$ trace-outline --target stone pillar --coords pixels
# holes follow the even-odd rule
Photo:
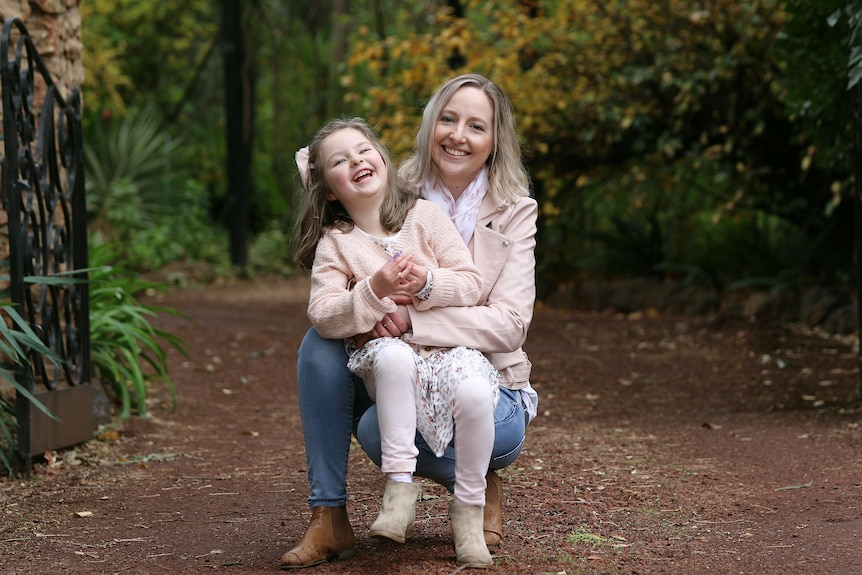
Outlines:
[[[81,0],[0,0],[0,17],[4,21],[9,18],[16,17],[22,20],[31,36],[42,59],[51,73],[63,96],[67,95],[70,87],[80,87],[84,82],[83,49],[81,38],[81,17],[78,7]]]
[[[18,18],[23,22],[33,41],[38,52],[61,96],[66,100],[72,88],[80,88],[84,82],[83,47],[81,39],[82,18],[78,7],[81,0],[0,0],[0,19],[4,22],[10,18]],[[37,115],[44,99],[46,85],[40,74],[36,73],[34,83],[34,110]],[[0,259],[7,262],[9,253],[8,238],[5,234],[0,234]],[[0,205],[0,227],[4,227],[8,221],[8,216]],[[3,135],[2,118],[2,107],[0,107],[0,139]],[[4,149],[0,144],[0,157],[4,156]]]

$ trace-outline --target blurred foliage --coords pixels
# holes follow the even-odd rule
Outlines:
[[[119,123],[157,123],[151,127],[165,143],[183,141],[181,148],[171,144],[165,148],[171,170],[177,172],[177,178],[192,177],[208,190],[213,208],[210,219],[217,223],[220,217],[215,203],[225,194],[224,121],[221,60],[218,56],[219,40],[219,14],[217,4],[209,0],[160,1],[152,0],[92,0],[81,4],[86,75],[84,89],[84,138],[88,145],[102,152],[113,143],[103,141],[113,135]]]
[[[401,8],[395,30],[411,30],[379,39],[367,28],[359,28],[343,81],[364,115],[380,125],[384,139],[399,156],[410,149],[424,101],[445,78],[467,70],[485,74],[503,87],[513,101],[542,217],[538,252],[542,279],[551,285],[599,271],[610,276],[659,273],[685,266],[711,266],[699,276],[717,278],[796,267],[814,278],[834,281],[843,269],[833,267],[837,255],[848,263],[849,210],[825,209],[850,192],[848,166],[810,162],[817,149],[786,109],[788,63],[776,45],[788,17],[785,1],[715,0],[705,3],[683,2],[561,0],[540,2],[463,1],[463,19],[443,7],[420,29],[408,28],[421,9]],[[811,43],[823,38],[815,25],[804,40]],[[712,256],[717,252],[743,257],[725,263]]]
[[[195,79],[197,69],[208,61],[217,38],[218,16],[217,6],[210,0],[157,1],[153,0],[90,0],[81,3],[83,41],[87,50],[84,60],[86,75],[84,87],[86,109],[95,115],[108,114],[123,116],[129,104],[140,104],[142,95],[165,116],[173,118],[168,112],[180,104]]]
[[[245,6],[244,24],[255,85],[251,238],[261,237],[254,258],[280,268],[276,246],[288,231],[297,181],[292,156],[329,117],[359,113],[376,125],[397,159],[411,150],[424,103],[440,83],[459,72],[478,71],[499,83],[512,99],[541,214],[538,256],[543,289],[592,275],[617,276],[644,274],[708,282],[719,287],[742,277],[786,277],[789,268],[800,281],[843,282],[851,261],[852,131],[848,85],[861,74],[860,1],[730,0],[651,2],[647,0],[485,0],[441,1],[260,0]],[[87,75],[88,143],[104,136],[102,125],[152,104],[162,120],[159,131],[184,144],[172,151],[170,167],[191,176],[216,231],[226,219],[223,102],[218,5],[210,1],[95,0],[83,4]],[[116,179],[112,193],[123,200],[113,218],[133,227],[138,194],[132,182]],[[168,255],[172,222],[150,222],[148,243]]]
[[[203,261],[219,265],[227,265],[227,245],[225,232],[212,223],[210,197],[200,183],[186,176],[189,168],[175,165],[175,159],[186,144],[162,129],[163,121],[153,106],[147,106],[138,113],[130,112],[126,117],[98,120],[93,130],[94,137],[85,142],[88,227],[93,245],[110,244],[122,247],[120,254],[129,268],[141,271],[154,270],[176,261]]]
[[[182,172],[171,164],[181,144],[161,129],[161,118],[154,107],[148,106],[137,113],[131,113],[125,117],[99,121],[90,138],[84,142],[86,167],[87,207],[90,230],[112,240],[126,241],[133,232],[151,227],[155,217],[170,210],[173,191]]]
[[[835,170],[852,174],[853,130],[851,98],[846,88],[848,84],[847,64],[849,60],[851,36],[850,18],[841,17],[848,5],[845,0],[824,0],[815,3],[802,0],[788,0],[789,17],[777,39],[777,45],[785,59],[783,81],[787,91],[786,103],[791,121],[798,124],[805,134],[811,146],[805,158],[806,167],[813,164],[828,171]],[[831,206],[836,207],[842,200],[842,191],[849,187],[847,182],[841,182],[835,188]]]

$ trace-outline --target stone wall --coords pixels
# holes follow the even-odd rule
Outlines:
[[[84,82],[83,49],[81,38],[81,17],[78,7],[81,0],[0,0],[0,19],[4,20],[15,17],[21,19],[33,39],[39,53],[64,96],[68,93],[69,87],[80,87]]]

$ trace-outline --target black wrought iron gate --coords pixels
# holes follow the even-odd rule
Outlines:
[[[33,349],[27,350],[26,361],[16,369],[16,380],[54,414],[56,420],[46,415],[22,394],[16,394],[16,408],[18,424],[17,449],[29,476],[33,457],[51,449],[69,446],[93,437],[93,416],[90,380],[88,291],[86,282],[87,245],[80,93],[73,89],[64,97],[41,59],[21,19],[9,19],[4,23],[0,45],[4,155],[2,164],[2,202],[8,218],[9,290],[14,307],[39,337],[60,359],[51,361]]]

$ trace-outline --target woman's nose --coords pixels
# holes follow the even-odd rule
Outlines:
[[[463,141],[464,137],[464,130],[462,125],[458,125],[453,128],[453,130],[450,135],[450,138],[454,141]]]

